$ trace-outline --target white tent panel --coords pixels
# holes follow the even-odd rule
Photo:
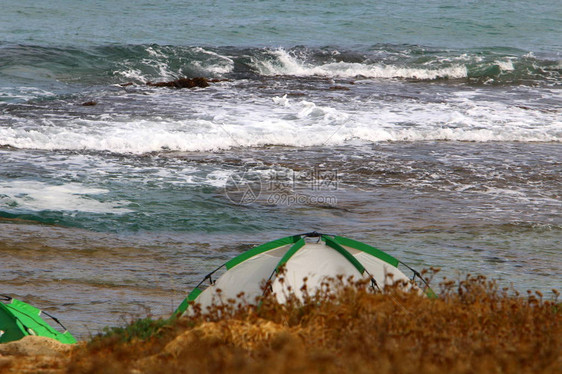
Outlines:
[[[408,284],[407,289],[411,287],[423,294],[422,290],[417,287],[401,270],[373,255],[361,250],[342,245],[343,249],[347,250],[366,270],[362,275],[354,265],[355,261],[351,262],[339,251],[327,245],[325,241],[304,244],[300,249],[301,242],[281,246],[248,258],[255,250],[227,263],[231,267],[219,277],[214,284],[209,286],[196,297],[195,302],[201,305],[204,311],[214,304],[228,303],[229,299],[238,300],[237,296],[243,292],[246,302],[253,304],[259,296],[263,295],[262,284],[273,275],[272,290],[280,304],[285,302],[290,291],[298,298],[302,300],[303,296],[302,287],[306,282],[308,293],[312,296],[322,287],[322,283],[328,278],[335,279],[341,275],[345,286],[351,277],[355,281],[372,277],[381,289],[385,286],[404,281]],[[294,244],[298,250],[286,261],[282,277],[275,274],[275,270],[283,257]],[[190,314],[193,308],[187,308],[180,311]],[[275,242],[267,243],[264,248],[274,246]],[[280,243],[287,243],[286,239]],[[322,239],[329,241],[327,237]],[[216,291],[221,290],[220,294]]]
[[[262,295],[261,285],[263,281],[269,279],[281,257],[278,255],[284,253],[276,250],[273,256],[268,252],[262,253],[240,263],[223,274],[220,278],[216,280],[215,284],[208,287],[200,294],[196,300],[201,306],[205,310],[207,306],[215,304],[226,303],[228,299],[237,299],[237,295],[244,291],[244,297],[248,303],[253,303],[256,297]],[[218,289],[222,290],[219,298],[217,292]],[[285,252],[289,249],[287,245]]]
[[[320,288],[323,281],[328,277],[334,278],[338,275],[343,275],[345,280],[352,275],[356,281],[362,278],[358,270],[345,257],[335,250],[322,243],[310,243],[305,245],[290,258],[286,264],[282,284],[277,277],[272,284],[273,291],[276,295],[277,299],[280,303],[285,303],[289,285],[292,292],[300,299],[303,295],[301,289],[304,284],[303,279],[307,278],[306,284],[310,294],[313,295],[315,290]]]
[[[404,281],[409,282],[409,278],[397,268],[378,258],[364,252],[360,252],[353,255],[357,258],[357,259],[366,269],[375,280],[379,287],[383,287],[387,285],[391,285],[398,281]]]

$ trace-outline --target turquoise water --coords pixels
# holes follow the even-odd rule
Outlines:
[[[0,14],[0,243],[2,292],[31,301],[60,317],[79,338],[134,316],[170,314],[185,294],[204,274],[242,251],[277,237],[314,230],[348,236],[375,245],[418,269],[436,266],[450,279],[468,273],[483,274],[517,290],[560,288],[562,261],[562,132],[561,57],[562,5],[558,2],[486,1],[372,2],[344,1],[225,1],[189,2],[61,1],[37,2],[4,0]],[[185,77],[210,78],[209,87],[179,90],[148,85]]]
[[[317,46],[369,46],[379,44],[413,44],[445,48],[511,47],[535,52],[560,53],[562,45],[559,35],[562,28],[562,5],[555,1],[536,1],[531,4],[525,1],[307,1],[176,1],[157,2],[99,1],[92,2],[58,1],[42,2],[9,0],[4,2],[0,22],[4,41],[18,43],[55,46],[68,45],[140,44],[264,47],[292,47],[296,45]]]

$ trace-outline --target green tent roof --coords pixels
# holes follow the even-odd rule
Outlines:
[[[260,280],[274,279],[280,268],[292,263],[294,257],[300,254],[302,258],[304,252],[311,254],[312,247],[317,244],[310,245],[312,239],[317,238],[317,243],[324,243],[326,250],[308,258],[309,262],[300,263],[300,272],[305,266],[321,274],[324,270],[319,264],[324,258],[331,257],[332,263],[349,264],[346,271],[350,274],[370,277],[376,286],[386,284],[386,272],[390,273],[398,279],[408,279],[398,268],[400,263],[415,273],[413,279],[417,276],[421,282],[425,282],[419,273],[392,256],[370,245],[345,237],[312,232],[285,237],[262,244],[236,256],[206,276],[183,301],[177,309],[174,314],[180,314],[186,312],[191,302],[200,302],[202,297],[207,299],[204,303],[211,303],[210,299],[216,296],[210,296],[214,291],[208,289],[217,288],[233,297],[240,292],[244,292],[246,296],[251,297],[260,292]],[[215,273],[221,269],[225,269],[225,273],[215,280]],[[203,284],[207,279],[211,287],[204,288]],[[429,296],[432,290],[427,286],[426,292]],[[323,266],[331,266],[324,262]]]
[[[18,340],[29,335],[34,335],[52,338],[62,343],[69,344],[76,343],[76,339],[71,335],[57,319],[26,303],[8,296],[0,295],[0,300],[5,301],[0,303],[0,343],[3,343]],[[64,332],[60,332],[48,324],[41,316],[42,313],[50,317],[64,329]]]

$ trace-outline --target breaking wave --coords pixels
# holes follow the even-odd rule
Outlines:
[[[119,114],[113,116],[105,115],[97,119],[80,119],[62,126],[53,120],[44,120],[41,125],[36,124],[0,127],[0,138],[5,146],[30,149],[103,151],[137,154],[166,151],[209,151],[242,147],[258,147],[274,145],[299,147],[340,145],[358,141],[365,143],[388,141],[434,141],[439,140],[481,142],[562,142],[562,124],[557,117],[557,112],[543,113],[537,118],[537,111],[491,102],[484,102],[476,105],[472,102],[460,99],[456,102],[440,103],[429,103],[403,102],[381,105],[377,102],[351,104],[349,108],[327,106],[327,104],[278,96],[253,103],[223,103],[232,107],[211,117],[206,114],[196,115],[189,119],[180,120],[159,118],[123,121]],[[362,111],[356,111],[353,105],[361,106]]]
[[[318,76],[340,78],[354,78],[358,77],[371,78],[400,78],[421,80],[454,79],[466,78],[468,75],[467,66],[459,64],[453,64],[449,66],[433,67],[420,67],[396,64],[388,64],[383,61],[375,63],[369,61],[359,62],[351,62],[341,61],[316,64],[300,59],[293,54],[283,49],[279,49],[269,52],[272,58],[266,59],[254,58],[253,63],[257,71],[262,75],[270,76],[275,75]]]
[[[495,84],[512,84],[541,83],[559,86],[561,82],[562,64],[559,58],[538,57],[524,51],[512,49],[443,50],[418,46],[376,45],[366,50],[352,51],[332,47],[318,48],[296,47],[288,49],[182,46],[140,45],[123,45],[80,48],[59,48],[23,45],[1,45],[3,57],[0,63],[0,81],[27,80],[53,81],[90,84],[112,84],[130,81],[140,83],[155,80],[168,80],[185,76],[190,77],[201,76],[217,78],[242,79],[276,75],[293,76],[315,76],[339,78],[361,78],[427,80],[464,79],[474,83]]]

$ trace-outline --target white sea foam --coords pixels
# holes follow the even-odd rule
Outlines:
[[[114,71],[113,74],[127,79],[145,83],[152,80],[172,80],[184,76],[186,71],[190,71],[195,74],[205,76],[220,76],[231,72],[234,68],[234,61],[230,58],[200,47],[193,48],[183,52],[187,53],[193,53],[199,56],[192,58],[187,58],[179,64],[173,62],[173,60],[178,58],[173,50],[166,51],[164,47],[157,48],[150,46],[145,49],[149,56],[141,60],[140,64],[136,61],[129,61],[123,62],[122,68]],[[174,70],[171,66],[177,66]]]
[[[161,51],[157,51],[154,47],[150,46],[144,49],[148,52],[149,55],[158,58],[164,58],[164,60],[167,56],[163,53]]]
[[[4,101],[12,102],[17,101],[25,101],[38,98],[42,98],[55,97],[56,95],[55,93],[43,89],[32,87],[0,87],[0,103]]]
[[[140,82],[145,83],[148,81],[147,77],[143,75],[142,71],[138,69],[131,68],[131,69],[120,70],[112,72],[116,75],[122,76],[124,78],[129,81],[131,80]]]
[[[11,180],[13,181],[0,181],[0,207],[6,211],[19,211],[23,210],[40,211],[50,210],[57,211],[75,211],[95,213],[115,213],[120,214],[131,212],[131,210],[121,207],[122,202],[100,202],[91,196],[109,193],[109,191],[104,189],[87,187],[77,183],[69,183],[60,185],[56,185],[35,181]]]
[[[513,63],[513,59],[511,58],[509,58],[505,60],[496,60],[495,63],[500,67],[501,71],[512,71],[515,69]]]
[[[306,76],[319,76],[345,78],[351,78],[359,76],[370,78],[403,78],[408,79],[431,80],[442,78],[458,79],[467,77],[468,74],[466,66],[458,64],[453,64],[447,67],[442,67],[437,69],[431,68],[416,68],[382,64],[349,63],[343,62],[328,63],[321,65],[313,65],[300,60],[282,48],[271,52],[274,60],[253,58],[253,64],[260,74],[268,76],[283,75]]]
[[[197,67],[203,71],[203,73],[218,74],[226,74],[234,70],[234,61],[230,58],[211,51],[205,49],[197,46],[194,50],[195,52],[203,54],[208,57],[201,61],[194,60],[196,61],[191,62]]]
[[[285,96],[269,97],[236,97],[218,102],[209,102],[206,96],[189,95],[189,110],[181,121],[159,117],[136,120],[124,117],[118,113],[106,113],[97,119],[45,118],[40,121],[19,119],[18,124],[0,127],[0,144],[19,148],[46,149],[89,150],[139,154],[157,151],[209,151],[239,147],[258,147],[268,145],[282,145],[299,147],[346,144],[352,141],[372,142],[389,141],[424,141],[439,140],[485,142],[493,141],[542,142],[562,142],[562,123],[558,112],[516,106],[492,100],[484,100],[472,91],[449,97],[445,102],[419,102],[415,100],[382,101],[375,98],[337,102],[321,99],[298,100]],[[175,108],[185,104],[185,94],[166,91],[161,99]]]

